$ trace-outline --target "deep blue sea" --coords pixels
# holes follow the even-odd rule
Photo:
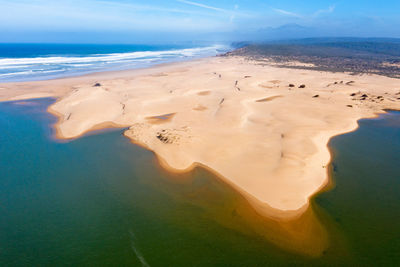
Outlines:
[[[229,45],[218,44],[205,46],[185,45],[111,45],[89,44],[0,44],[0,82],[25,81],[49,79],[79,75],[101,71],[130,69],[148,67],[152,65],[163,63],[172,62],[217,55],[228,51],[231,49]]]

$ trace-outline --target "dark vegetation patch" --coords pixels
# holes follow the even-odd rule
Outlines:
[[[355,74],[366,73],[382,75],[396,78],[400,78],[400,39],[373,39],[351,38],[318,38],[279,42],[273,42],[262,44],[251,44],[228,53],[223,56],[243,56],[267,65],[271,61],[282,67],[338,72],[349,72]],[[315,66],[288,66],[286,63],[296,61],[307,64],[312,64]]]

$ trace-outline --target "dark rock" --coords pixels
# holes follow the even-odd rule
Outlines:
[[[314,95],[313,98],[318,98],[320,96],[318,95]]]
[[[356,94],[357,93],[353,93],[349,96],[355,96]]]
[[[171,143],[172,143],[166,135],[165,137],[162,133],[158,132],[156,137],[162,142],[166,144]]]
[[[295,87],[295,85],[293,84],[289,84],[289,87]]]
[[[332,164],[332,169],[334,172],[338,172],[338,168],[337,164],[333,163]]]
[[[354,106],[350,105],[348,105],[346,106],[352,108]]]
[[[92,86],[95,87],[100,87],[102,85],[100,83],[96,83]]]
[[[298,87],[300,88],[305,88],[307,86],[303,84]]]
[[[364,94],[360,97],[365,98],[369,97],[367,96],[369,95]]]

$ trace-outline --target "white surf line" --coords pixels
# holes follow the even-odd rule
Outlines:
[[[131,247],[136,256],[139,260],[141,263],[143,267],[150,267],[150,266],[145,259],[141,253],[137,248],[135,244],[135,237],[134,233],[130,230],[129,229],[129,233],[131,237]]]
[[[148,58],[178,57],[180,56],[193,57],[205,55],[214,55],[219,54],[218,50],[224,51],[229,50],[229,46],[219,45],[215,45],[211,46],[168,50],[148,51],[125,52],[121,53],[95,54],[88,55],[84,57],[68,56],[58,56],[48,57],[44,56],[29,58],[4,58],[0,59],[0,68],[8,68],[24,66],[28,66],[46,64],[62,64],[85,63],[110,62],[115,62],[119,60],[134,60]]]

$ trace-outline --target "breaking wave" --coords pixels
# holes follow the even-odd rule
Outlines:
[[[100,54],[96,54],[81,56],[44,56],[28,58],[0,58],[0,81],[22,81],[47,79],[91,73],[92,72],[110,70],[117,70],[147,67],[156,64],[217,55],[229,51],[231,47],[222,45],[216,45],[212,46],[161,51],[143,51],[120,53]]]

